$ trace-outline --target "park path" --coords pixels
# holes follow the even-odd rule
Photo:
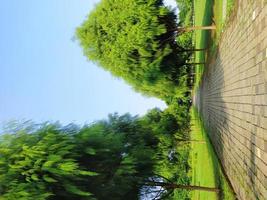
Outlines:
[[[209,61],[205,68],[204,74],[199,88],[194,98],[194,102],[201,114],[210,137],[227,175],[237,195],[238,199],[243,200],[267,200],[267,0],[237,0],[238,4],[227,25],[221,38],[217,54],[213,59],[208,59]]]

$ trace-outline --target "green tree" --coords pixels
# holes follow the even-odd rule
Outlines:
[[[176,181],[171,183],[181,189],[183,185],[190,189],[187,175],[188,167],[188,149],[185,144],[179,150],[175,141],[177,134],[181,137],[179,131],[182,127],[181,123],[176,121],[176,116],[168,110],[153,109],[146,115],[142,117],[132,116],[128,114],[123,115],[113,114],[106,120],[99,121],[81,128],[73,124],[65,126],[45,124],[38,126],[15,128],[12,134],[6,134],[0,138],[0,198],[10,200],[18,199],[27,200],[51,200],[58,199],[71,200],[108,199],[112,200],[123,199],[139,199],[142,189],[149,184],[152,188],[157,182],[150,182],[155,177],[163,177]],[[161,187],[173,191],[174,189],[163,183],[157,183]],[[185,197],[188,192],[183,191]]]
[[[170,96],[174,96],[181,88],[184,84],[180,82],[180,77],[186,75],[186,67],[185,63],[189,56],[189,52],[183,52],[184,49],[175,42],[175,37],[177,29],[176,17],[174,13],[164,6],[162,0],[102,0],[90,14],[88,18],[77,30],[77,36],[86,56],[91,60],[95,62],[105,69],[111,72],[114,76],[123,78],[128,83],[137,91],[139,91],[146,95],[159,97],[165,100]]]
[[[144,179],[148,177],[152,173],[155,161],[154,162],[155,151],[157,144],[157,140],[150,129],[143,127],[142,122],[137,117],[133,117],[128,114],[120,116],[116,115],[110,115],[108,120],[98,122],[88,127],[84,127],[76,137],[76,145],[82,147],[88,147],[86,148],[80,148],[78,153],[82,155],[78,161],[85,167],[98,173],[98,175],[93,177],[89,177],[87,184],[90,192],[98,199],[138,199],[139,195],[139,190]]]
[[[8,134],[1,137],[0,148],[0,194],[4,199],[11,200],[17,199],[26,200],[63,199],[75,199],[80,196],[84,196],[84,199],[90,199],[90,193],[85,191],[85,186],[77,184],[78,180],[86,179],[90,176],[96,175],[95,173],[82,169],[79,165],[76,160],[77,155],[74,154],[75,145],[72,140],[73,137],[59,130],[54,125],[45,125],[44,127],[31,133],[25,132],[25,130],[20,130],[13,134]]]

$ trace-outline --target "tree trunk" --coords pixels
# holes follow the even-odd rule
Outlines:
[[[217,188],[208,187],[200,186],[184,185],[177,184],[173,183],[157,182],[151,182],[151,185],[149,186],[160,186],[166,189],[166,190],[171,189],[178,189],[193,190],[197,190],[210,192],[214,192],[218,193],[220,190]]]
[[[194,190],[199,190],[203,191],[214,192],[218,193],[219,191],[219,189],[217,188],[206,187],[200,186],[185,185],[181,185],[170,183],[172,184],[169,184],[165,186],[163,186],[164,188],[169,189],[179,189]]]
[[[201,48],[199,49],[187,49],[177,50],[177,52],[187,52],[200,51],[204,51],[208,49],[206,48]]]
[[[206,143],[206,141],[204,140],[191,140],[181,139],[177,139],[174,141],[179,142],[190,143],[191,142],[202,143]]]
[[[177,28],[178,32],[188,32],[194,30],[215,30],[216,28],[216,26],[214,25],[210,25],[212,26],[200,26],[186,27],[179,27]]]
[[[207,64],[204,62],[201,62],[197,63],[186,63],[186,65],[196,65]]]

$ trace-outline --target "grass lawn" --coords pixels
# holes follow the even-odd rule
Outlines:
[[[195,27],[196,26],[212,25],[212,0],[194,0]],[[210,31],[195,31],[194,37],[195,43],[195,48],[197,49],[204,48],[208,48],[209,45]],[[197,65],[196,68],[196,85],[198,85],[200,80],[200,78],[203,72],[204,66],[202,65]],[[195,55],[195,62],[205,62],[205,53],[206,52],[202,51],[200,52],[196,52]]]
[[[192,185],[197,185],[211,187],[215,187],[220,189],[220,193],[209,192],[203,191],[194,191],[190,194],[192,195],[191,200],[233,200],[235,199],[234,195],[223,174],[218,160],[211,144],[204,129],[203,125],[201,121],[195,108],[191,108],[191,140],[200,140],[198,141],[192,142],[191,147],[191,152],[190,159],[191,157],[192,177]]]
[[[215,187],[220,189],[220,193],[216,194],[211,192],[196,191],[192,192],[192,200],[234,200],[235,198],[234,194],[222,172],[221,167],[212,146],[204,129],[204,127],[198,114],[196,108],[191,108],[191,140],[199,140],[203,142],[192,142],[191,146],[192,148],[190,158],[191,156],[192,178],[192,184],[210,187]],[[213,56],[216,50],[224,25],[234,0],[194,0],[195,26],[201,26],[210,25],[215,23],[216,27],[216,31],[195,31],[194,35],[195,45],[195,49],[208,48],[208,51],[196,52],[195,55],[195,62],[207,62],[207,56]],[[195,90],[198,88],[205,65],[196,66]]]
[[[223,28],[232,8],[233,8],[234,0],[194,0],[194,4],[195,26],[202,26],[214,24],[216,25],[216,31],[195,31],[193,38],[195,42],[195,48],[197,49],[208,48],[208,51],[195,52],[195,62],[203,62],[207,61],[206,57],[208,52],[212,56],[216,50]],[[196,81],[195,87],[197,88],[202,75],[204,69],[204,65],[196,65],[196,76],[195,83]]]

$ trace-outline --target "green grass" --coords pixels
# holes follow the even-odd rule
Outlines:
[[[199,140],[203,142],[192,142],[191,147],[191,153],[190,157],[192,170],[192,184],[210,187],[215,187],[221,189],[219,194],[209,192],[197,191],[192,192],[192,200],[230,200],[235,199],[234,193],[226,180],[221,167],[211,144],[206,133],[202,122],[195,108],[191,108],[191,140]],[[216,27],[216,31],[195,31],[194,35],[195,45],[195,49],[208,48],[208,50],[204,52],[195,52],[195,62],[207,62],[207,58],[209,59],[215,55],[222,31],[229,14],[233,6],[233,0],[227,0],[223,6],[223,0],[194,0],[195,26],[201,26],[210,25],[215,22]],[[194,90],[198,88],[204,69],[205,65],[196,65],[195,87]],[[223,9],[227,9],[224,12]]]
[[[195,49],[204,48],[208,48],[208,51],[196,52],[195,55],[195,62],[207,62],[207,56],[212,56],[215,54],[219,41],[223,28],[228,17],[232,9],[234,4],[234,0],[226,0],[225,7],[223,4],[224,0],[194,0],[195,25],[198,26],[212,25],[211,24],[215,23],[216,27],[216,31],[195,31],[194,35],[195,45]],[[204,65],[197,65],[196,68],[195,88],[197,88],[201,79],[204,69]],[[223,16],[224,14],[225,12],[225,16]],[[227,9],[224,11],[222,10]]]
[[[195,10],[194,9],[195,19],[195,25],[198,26],[206,25],[210,25],[212,21],[212,0],[194,0]],[[207,48],[209,44],[209,38],[210,34],[209,31],[195,31],[194,37],[195,41],[195,47],[196,49],[203,48]],[[196,68],[196,82],[198,86],[204,67],[203,65],[197,65]],[[196,52],[195,55],[195,62],[205,62],[205,53],[206,52],[202,51],[200,52]]]
[[[204,127],[198,114],[195,108],[192,108],[190,113],[191,115],[191,140],[199,140],[199,142],[192,142],[191,146],[190,161],[191,159],[192,177],[192,185],[198,185],[210,187],[215,187],[220,189],[220,193],[207,192],[203,191],[193,191],[191,194],[191,199],[194,200],[235,200],[234,194],[231,189],[221,169],[221,167],[211,144],[204,129]]]
[[[210,155],[209,146],[208,140],[206,136],[200,121],[194,108],[191,112],[191,128],[192,130],[191,135],[191,139],[194,140],[204,141],[205,143],[192,142],[191,146],[192,150],[191,149],[191,154],[192,180],[192,185],[198,185],[210,187],[216,187],[215,172],[215,170],[213,166],[213,155]],[[195,200],[200,199],[216,199],[217,196],[216,193],[194,191],[196,192],[192,192],[192,199]]]

